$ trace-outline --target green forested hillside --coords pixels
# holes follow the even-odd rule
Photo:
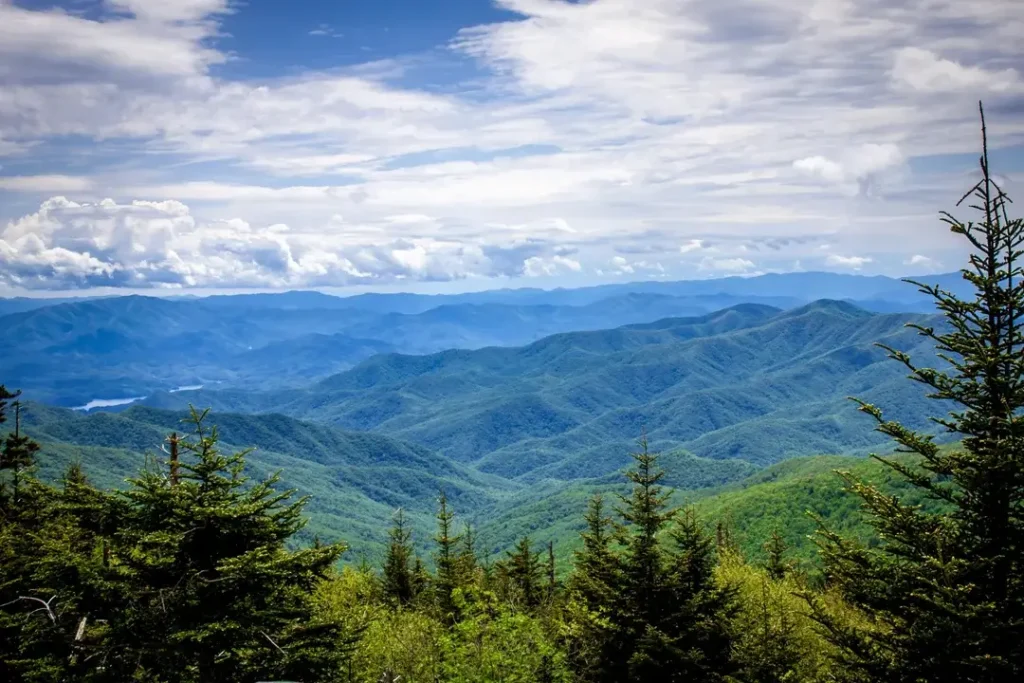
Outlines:
[[[343,539],[352,546],[351,561],[364,555],[374,558],[385,540],[382,532],[397,507],[403,507],[420,530],[430,529],[435,500],[441,488],[469,518],[518,488],[517,484],[490,475],[482,474],[420,447],[375,434],[353,433],[317,424],[305,423],[280,415],[246,415],[216,414],[208,422],[217,427],[226,449],[255,448],[247,462],[250,475],[259,478],[281,470],[284,486],[297,488],[301,494],[312,496],[309,507],[311,522],[303,537],[316,534],[327,540]],[[173,431],[181,432],[185,412],[136,407],[119,414],[101,413],[86,415],[31,403],[24,409],[24,430],[43,445],[39,460],[42,477],[55,481],[70,462],[79,462],[88,476],[102,486],[119,487],[148,463],[163,463],[168,458],[160,449]]]
[[[386,540],[384,531],[397,507],[406,511],[420,547],[426,547],[432,532],[437,495],[442,488],[462,521],[488,529],[525,501],[563,500],[562,483],[553,481],[531,486],[479,470],[419,446],[373,433],[344,431],[327,425],[300,421],[280,414],[247,415],[214,412],[207,421],[216,427],[226,450],[254,449],[247,461],[248,473],[258,479],[280,470],[284,484],[312,497],[308,509],[312,520],[301,538],[317,535],[326,540],[344,540],[352,548],[345,560],[377,559]],[[26,433],[41,443],[40,474],[46,480],[56,481],[71,462],[79,462],[88,476],[102,487],[119,488],[144,467],[162,467],[168,456],[161,450],[171,432],[181,432],[186,411],[135,406],[119,413],[99,412],[88,414],[31,403],[24,406],[22,424]],[[710,461],[679,453],[666,458],[673,484],[689,491],[743,478],[755,468],[740,461]],[[504,534],[488,531],[483,539],[498,554],[509,546]],[[567,522],[578,522],[578,509],[564,509]],[[617,484],[620,478],[614,475],[602,481]],[[582,487],[601,486],[600,480]]]
[[[623,468],[634,438],[645,428],[654,447],[664,452],[681,449],[707,459],[738,459],[761,466],[795,456],[842,452],[863,452],[882,441],[846,399],[852,394],[871,400],[918,427],[924,424],[925,396],[874,343],[880,341],[913,352],[920,358],[934,358],[933,350],[904,325],[929,320],[927,316],[908,314],[871,314],[845,302],[823,301],[788,311],[748,304],[697,318],[672,319],[602,331],[554,335],[524,347],[449,351],[425,356],[379,355],[303,391],[257,393],[203,390],[154,398],[157,405],[180,406],[187,400],[229,411],[278,411],[304,419],[391,435],[430,448],[486,472],[530,482],[552,479],[567,481],[605,475]]]
[[[929,301],[893,278],[817,273],[792,273],[759,277],[683,282],[639,282],[570,290],[504,290],[453,295],[371,294],[344,298],[311,291],[204,297],[166,297],[133,296],[66,299],[0,299],[0,376],[46,402],[68,406],[83,405],[94,399],[118,399],[148,396],[180,386],[213,385],[244,389],[293,387],[343,371],[374,354],[392,351],[419,355],[452,348],[476,349],[488,346],[516,346],[566,331],[599,330],[671,317],[694,316],[749,302],[789,309],[819,297],[862,301],[862,306],[875,311],[932,311]],[[949,282],[949,276],[929,276],[931,280]]]
[[[418,546],[425,547],[431,534],[437,493],[443,487],[460,519],[476,525],[482,553],[498,556],[526,534],[541,542],[554,541],[563,564],[577,545],[587,501],[594,493],[619,494],[628,489],[619,471],[568,483],[550,479],[528,485],[482,472],[423,448],[372,433],[349,432],[276,414],[252,415],[217,413],[210,415],[227,449],[256,448],[248,460],[249,473],[258,478],[282,470],[284,484],[312,497],[309,508],[311,522],[304,537],[317,534],[326,539],[343,539],[352,546],[348,561],[378,557],[385,540],[383,532],[397,507],[407,511]],[[701,459],[680,450],[661,455],[667,485],[675,489],[677,503],[694,503],[705,520],[724,523],[745,555],[759,557],[762,545],[774,530],[783,535],[801,561],[810,562],[815,552],[809,537],[817,526],[811,515],[819,515],[831,526],[868,541],[872,534],[859,516],[857,498],[845,492],[835,470],[849,470],[857,476],[877,483],[888,493],[910,494],[909,502],[920,502],[917,492],[895,478],[888,469],[865,457],[839,456],[796,457],[762,469],[738,459]],[[54,481],[69,463],[77,461],[98,485],[116,488],[148,464],[154,466],[168,457],[159,449],[171,432],[181,430],[184,413],[136,406],[122,413],[82,414],[30,403],[24,411],[26,431],[42,443],[41,476]]]

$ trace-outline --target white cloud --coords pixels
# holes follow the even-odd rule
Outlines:
[[[631,274],[635,272],[634,266],[625,258],[621,256],[615,256],[609,261],[613,272],[625,274]]]
[[[225,11],[226,2],[219,0],[190,0],[183,2],[153,2],[149,0],[126,0],[107,3],[108,8],[126,13],[136,18],[119,18],[102,21],[69,14],[59,10],[35,11],[21,8],[8,3],[0,3],[0,77],[7,83],[95,83],[128,82],[143,76],[185,78],[203,76],[210,65],[225,61],[225,55],[203,44],[217,30],[215,25],[203,19],[213,13]]]
[[[77,192],[89,191],[93,186],[93,182],[90,178],[77,176],[53,175],[46,175],[42,176],[0,176],[0,190],[4,190],[30,193]]]
[[[0,282],[6,286],[33,289],[114,286],[138,288],[157,287],[215,287],[230,283],[236,287],[340,286],[408,280],[443,281],[472,277],[509,277],[581,270],[581,263],[561,253],[559,248],[536,240],[455,241],[428,237],[397,238],[373,229],[335,223],[300,231],[282,223],[258,227],[238,218],[208,221],[198,219],[185,204],[175,201],[135,201],[124,205],[108,199],[90,205],[55,196],[43,203],[38,211],[8,224],[0,234]]]
[[[977,151],[976,98],[984,94],[994,146],[1024,143],[1019,97],[1024,16],[1004,0],[909,0],[883,9],[870,0],[732,0],[590,0],[499,0],[521,18],[463,30],[451,43],[451,56],[476,61],[473,80],[417,89],[430,54],[316,72],[283,68],[278,78],[229,80],[216,67],[230,62],[244,73],[246,54],[232,55],[221,22],[224,12],[253,9],[221,0],[108,0],[88,15],[28,9],[0,0],[0,179],[21,214],[35,192],[60,193],[92,208],[108,195],[127,208],[139,197],[188,203],[195,228],[173,230],[178,256],[184,236],[204,246],[239,220],[239,242],[277,253],[283,268],[252,266],[236,255],[189,276],[202,282],[312,282],[317,278],[437,278],[481,273],[573,276],[626,252],[644,255],[609,269],[652,275],[657,254],[680,253],[662,263],[679,276],[704,263],[709,272],[754,272],[795,262],[848,269],[802,241],[827,237],[836,254],[851,254],[872,243],[872,270],[898,268],[925,239],[947,240],[934,251],[944,254],[950,237],[937,231],[934,219],[942,198],[958,196],[963,177],[911,174],[909,160],[921,155]],[[61,240],[19,246],[21,257],[79,258],[66,273],[109,267],[129,284],[133,259],[65,245]],[[117,151],[74,150],[78,164],[96,159],[92,174],[72,176],[60,145],[70,138]],[[127,222],[103,217],[100,223],[139,239]],[[172,253],[151,251],[147,264],[172,264]],[[181,284],[184,266],[153,268]],[[352,256],[362,244],[377,260]]]
[[[904,265],[926,268],[942,268],[942,263],[933,258],[918,254],[916,254],[903,261]]]
[[[524,274],[528,277],[554,276],[561,272],[580,272],[582,267],[578,260],[559,255],[555,255],[551,257],[531,257],[525,260],[524,265]]]
[[[904,156],[895,144],[866,144],[855,148],[844,150],[838,161],[818,155],[797,160],[793,165],[797,170],[810,175],[817,176],[830,183],[846,186],[850,191],[867,191],[870,183],[884,173],[899,168],[904,162]]]
[[[906,47],[897,52],[892,71],[892,77],[895,84],[900,87],[908,86],[917,91],[936,93],[963,91],[974,93],[989,92],[998,93],[1024,89],[1024,83],[1015,69],[988,70],[978,66],[965,66],[951,60],[943,58],[931,51],[914,47]]]
[[[698,266],[699,270],[709,272],[713,274],[739,274],[746,273],[756,268],[756,264],[747,259],[737,257],[733,258],[721,258],[705,257],[700,262]]]
[[[825,262],[829,265],[835,267],[852,269],[857,270],[861,269],[865,265],[870,263],[874,260],[870,257],[854,256],[846,256],[834,254],[829,254],[826,258]]]

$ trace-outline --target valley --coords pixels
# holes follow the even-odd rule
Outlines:
[[[51,481],[75,461],[100,485],[118,487],[140,469],[167,458],[160,449],[191,407],[210,408],[226,450],[252,449],[246,474],[258,479],[279,471],[284,485],[310,497],[310,523],[298,538],[345,539],[350,563],[381,555],[385,529],[396,507],[406,510],[419,548],[426,554],[438,490],[444,489],[461,521],[473,524],[487,554],[499,554],[524,533],[559,543],[562,562],[576,545],[586,499],[594,491],[624,491],[621,475],[642,432],[662,455],[669,483],[683,500],[736,516],[737,534],[763,531],[749,502],[765,495],[762,478],[801,459],[852,456],[890,447],[847,398],[857,395],[913,426],[926,426],[927,399],[875,342],[934,360],[934,351],[906,324],[938,324],[928,310],[887,312],[894,307],[916,308],[912,298],[874,299],[876,312],[850,302],[851,297],[800,302],[784,276],[767,277],[764,283],[741,283],[638,283],[638,289],[699,290],[685,297],[654,291],[511,291],[444,298],[397,295],[344,299],[311,292],[179,300],[127,297],[56,304],[0,317],[8,348],[31,350],[3,357],[7,374],[26,384],[25,431],[42,444],[41,473]],[[68,410],[52,397],[114,387],[147,393],[121,399],[94,397]],[[867,291],[873,278],[822,277],[846,286],[839,294]],[[45,366],[27,361],[34,353],[64,359]]]

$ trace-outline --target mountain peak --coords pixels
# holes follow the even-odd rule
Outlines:
[[[791,317],[795,317],[811,313],[823,313],[850,318],[868,317],[874,314],[854,304],[849,301],[823,298],[811,302],[803,306],[790,310],[786,314]]]

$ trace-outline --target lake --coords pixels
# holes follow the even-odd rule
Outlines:
[[[98,408],[112,407],[126,405],[144,399],[144,396],[136,397],[113,399],[94,399],[82,406],[74,407],[73,410],[88,411]]]

